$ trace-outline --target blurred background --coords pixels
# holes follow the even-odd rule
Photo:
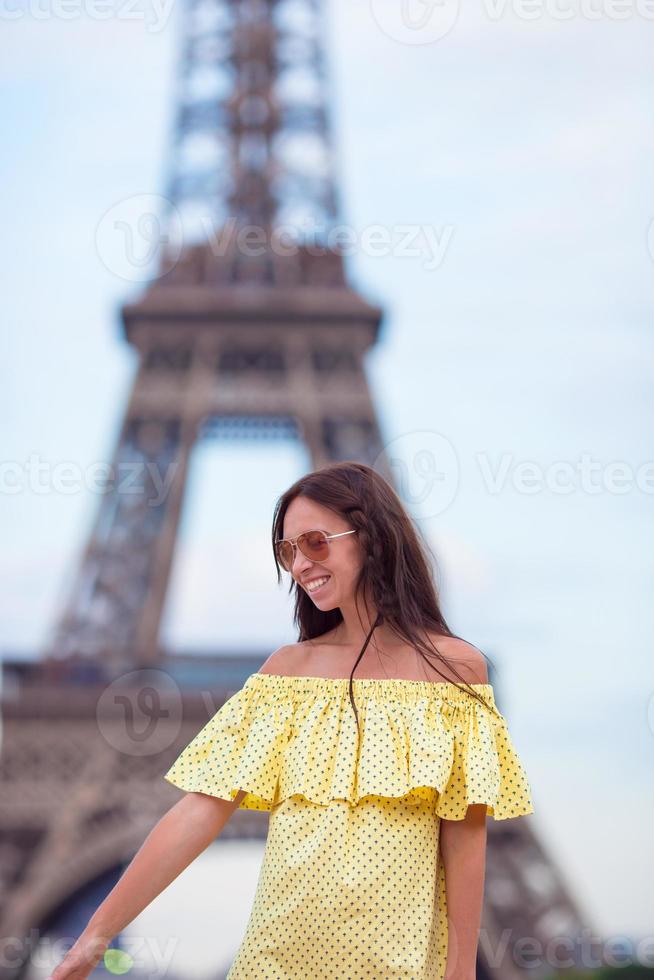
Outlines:
[[[278,3],[35,2],[4,4],[0,37],[5,190],[3,371],[0,638],[3,672],[2,930],[23,952],[4,958],[10,975],[41,979],[54,967],[42,940],[78,934],[160,812],[179,797],[161,778],[166,762],[273,648],[295,639],[286,584],[277,585],[269,538],[274,502],[292,481],[328,458],[361,458],[391,477],[437,560],[444,611],[451,628],[491,657],[497,696],[532,784],[535,813],[526,819],[532,850],[603,947],[621,947],[613,966],[653,965],[652,836],[652,554],[652,337],[654,185],[651,181],[654,14],[640,4],[455,3],[390,5],[382,0]],[[224,977],[247,920],[264,844],[259,822],[211,846],[120,937],[144,937],[142,975],[197,978]],[[132,819],[132,835],[113,837],[95,816],[87,865],[73,873],[74,840],[55,819],[70,807],[88,729],[107,688],[133,666],[177,705],[175,737],[125,772],[113,768],[111,818]],[[136,541],[111,513],[113,496],[100,490],[102,467],[116,458],[174,460],[182,445],[184,460],[171,500]],[[283,221],[301,238],[316,226],[333,250],[310,261],[236,263],[233,252],[206,260],[202,233],[230,218],[270,230]],[[243,107],[235,93],[265,76],[240,71],[254,50],[268,52],[282,38],[286,47],[275,63],[277,116],[256,97]],[[111,588],[93,605],[107,554],[117,583],[135,575],[140,632],[123,631]],[[292,132],[267,172],[260,146],[282,122]],[[160,413],[167,422],[148,444],[127,424]],[[192,335],[198,385],[184,382],[184,331]],[[299,336],[312,333],[316,345],[304,361]],[[147,785],[159,796],[149,810],[140,794]],[[215,394],[207,365],[226,376]],[[207,404],[231,423],[211,426]],[[235,345],[248,333],[252,361]],[[288,390],[299,415],[288,423]],[[160,339],[171,355],[155,364]],[[113,727],[104,741],[121,754]],[[267,425],[242,421],[274,414]]]

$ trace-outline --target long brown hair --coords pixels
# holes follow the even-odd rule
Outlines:
[[[359,609],[359,595],[370,595],[378,613],[352,669],[349,686],[350,700],[359,726],[352,685],[353,675],[376,627],[384,620],[409,645],[416,648],[426,661],[435,654],[439,660],[450,667],[468,690],[453,681],[456,687],[474,697],[488,708],[495,711],[461,676],[456,668],[429,639],[428,630],[447,637],[461,639],[449,627],[440,608],[437,588],[427,556],[428,548],[393,487],[369,465],[353,461],[342,461],[326,465],[304,475],[288,488],[277,501],[274,510],[272,530],[273,551],[279,584],[282,572],[275,550],[275,541],[283,537],[283,522],[290,503],[298,496],[304,496],[341,515],[358,531],[357,537],[365,557],[355,588],[355,606],[363,627]],[[315,606],[311,599],[291,576],[288,592],[295,590],[294,623],[298,629],[300,641],[316,638],[337,626],[344,619],[339,608],[324,612]]]

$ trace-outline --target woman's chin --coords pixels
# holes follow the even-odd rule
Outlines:
[[[327,612],[331,611],[334,609],[338,608],[338,603],[330,598],[322,601],[318,599],[314,599],[314,605],[322,611]]]

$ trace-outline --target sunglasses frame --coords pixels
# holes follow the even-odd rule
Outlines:
[[[293,549],[293,555],[290,568],[286,568],[278,553],[275,554],[285,571],[291,572],[296,558],[297,550],[299,546],[297,543],[298,539],[304,535],[317,531],[323,534],[329,543],[333,538],[338,538],[345,535],[356,533],[358,529],[352,529],[342,532],[330,534],[321,528],[312,528],[302,532],[293,538],[288,538],[276,539],[274,543],[277,546],[284,542],[289,542]],[[324,559],[316,559],[304,553],[300,547],[301,553],[311,561],[322,563],[328,560],[329,555]],[[328,549],[332,546],[328,544]]]

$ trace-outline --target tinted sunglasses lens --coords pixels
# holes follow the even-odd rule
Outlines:
[[[328,557],[329,550],[328,541],[324,533],[320,531],[310,531],[300,535],[297,542],[298,546],[304,555],[311,560],[322,561]]]
[[[293,548],[290,542],[284,541],[277,545],[277,555],[279,563],[287,570],[291,570],[293,559]]]

